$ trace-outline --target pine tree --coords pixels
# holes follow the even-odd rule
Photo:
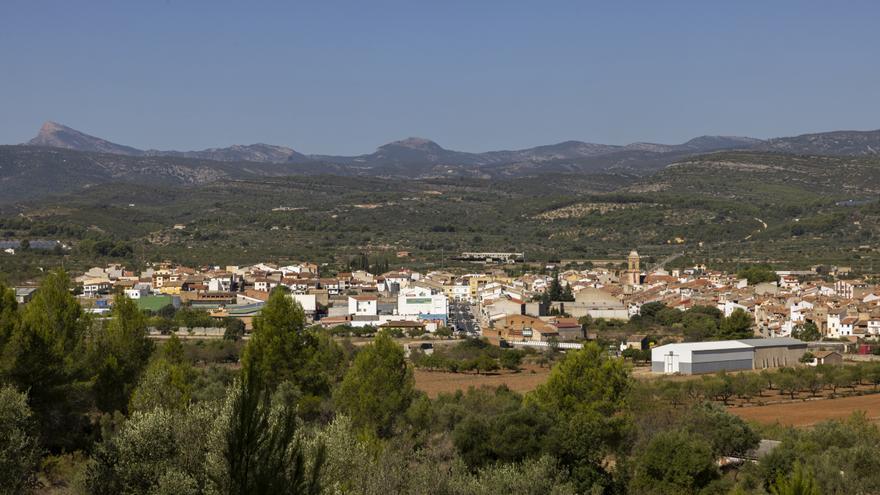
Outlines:
[[[284,380],[296,381],[298,373],[306,362],[308,349],[313,343],[311,334],[305,331],[305,315],[301,306],[281,290],[273,290],[267,302],[263,307],[260,314],[254,321],[254,329],[251,339],[244,351],[242,362],[245,369],[256,373],[267,388],[273,389]]]
[[[770,489],[771,495],[819,495],[821,492],[811,471],[804,467],[800,462],[796,462],[789,477],[780,475]]]
[[[13,290],[8,288],[4,285],[0,283],[0,356],[12,334],[15,327],[18,323],[20,315],[19,316],[18,307]]]
[[[352,366],[348,371],[339,387],[335,398],[341,410],[350,415],[355,424],[367,433],[381,437],[387,437],[391,435],[396,418],[408,408],[413,396],[414,381],[412,371],[405,360],[403,349],[386,334],[379,334],[372,343],[364,347],[357,355]]]
[[[553,271],[551,283],[548,290],[550,299],[553,301],[560,301],[562,294],[562,289],[561,284],[559,280],[559,273],[555,270]]]
[[[272,494],[276,493],[309,495],[321,493],[320,483],[320,470],[324,462],[324,449],[320,446],[316,457],[308,469],[302,443],[296,439],[296,416],[293,404],[282,403],[273,408],[270,391],[265,388],[257,369],[251,368],[246,371],[239,390],[233,392],[231,414],[223,454],[225,476],[217,484],[223,494]]]
[[[54,450],[76,448],[82,439],[78,435],[84,427],[85,419],[82,414],[88,406],[84,343],[91,321],[71,294],[68,276],[63,271],[48,273],[33,298],[25,307],[19,323],[14,329],[4,350],[2,362],[2,378],[16,386],[17,390],[29,392],[29,404],[37,420],[44,445]]]
[[[121,411],[126,412],[130,396],[148,362],[153,349],[153,343],[148,339],[146,319],[133,301],[122,294],[116,297],[110,320],[104,326],[95,328],[89,343],[89,359],[93,372],[93,390],[97,407],[105,412]]]
[[[722,319],[719,326],[718,334],[718,338],[722,340],[731,339],[738,339],[749,338],[753,336],[752,328],[754,321],[752,317],[745,311],[740,308],[736,308],[728,317]]]
[[[569,283],[566,283],[565,287],[560,296],[560,300],[563,301],[574,301],[574,296],[572,290],[572,289]]]

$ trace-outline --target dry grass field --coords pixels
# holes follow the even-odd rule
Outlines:
[[[547,380],[550,370],[532,365],[525,365],[522,371],[516,373],[505,371],[489,374],[480,375],[471,373],[454,373],[435,371],[415,370],[415,376],[416,388],[426,393],[429,397],[434,398],[443,393],[452,393],[458,390],[466,390],[470,387],[476,387],[487,386],[496,387],[503,384],[512,390],[522,393],[532,390]]]
[[[730,412],[746,420],[767,424],[773,424],[777,423],[788,426],[806,427],[831,419],[844,419],[850,416],[854,411],[863,411],[870,420],[880,423],[880,394],[846,397],[831,399],[820,399],[795,402],[781,403],[749,407],[729,407]]]
[[[789,395],[767,390],[763,391],[761,395],[748,401],[732,398],[728,411],[746,420],[771,425],[777,423],[788,426],[807,427],[826,420],[847,418],[855,411],[864,411],[868,419],[880,423],[880,394],[874,392],[873,386],[863,385],[850,390],[841,390],[840,395],[847,393],[866,394],[831,398],[831,391],[823,390],[815,397],[803,392],[797,394],[794,402]],[[550,369],[527,363],[521,372],[502,371],[484,375],[469,373],[454,373],[435,371],[415,370],[416,388],[435,398],[442,393],[452,393],[458,390],[484,386],[496,387],[503,384],[512,390],[522,393],[529,392],[547,380]],[[637,379],[648,380],[659,378],[646,367],[636,367],[632,373]],[[699,379],[694,377],[673,377],[678,380]]]

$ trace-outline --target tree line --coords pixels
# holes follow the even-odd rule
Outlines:
[[[859,386],[870,385],[875,393],[880,386],[880,362],[868,362],[849,365],[823,365],[767,369],[757,373],[731,373],[721,372],[683,381],[664,379],[653,381],[654,396],[675,405],[685,404],[690,401],[699,400],[717,401],[727,405],[734,397],[748,403],[763,400],[774,395],[781,395],[793,400],[805,394],[805,398],[816,397],[826,392],[830,397],[840,396],[845,392],[852,395]]]

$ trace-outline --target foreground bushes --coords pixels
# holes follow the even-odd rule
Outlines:
[[[765,463],[743,466],[739,477],[726,476],[717,465],[719,457],[740,457],[755,448],[760,437],[751,427],[716,403],[761,392],[766,386],[787,394],[790,383],[834,392],[873,380],[870,367],[785,370],[763,373],[721,374],[690,380],[634,381],[624,360],[611,357],[595,343],[561,355],[546,383],[524,396],[502,387],[467,390],[431,399],[413,389],[412,367],[403,357],[403,350],[386,334],[360,348],[345,348],[326,334],[305,328],[301,310],[279,294],[272,295],[244,352],[242,368],[199,368],[175,337],[130,370],[115,359],[144,348],[142,325],[116,311],[112,325],[94,325],[70,300],[62,279],[55,277],[21,316],[0,289],[0,339],[4,349],[0,379],[15,386],[0,389],[0,487],[24,494],[34,483],[37,458],[46,450],[57,449],[61,456],[79,444],[84,454],[67,459],[86,459],[78,492],[100,494],[366,493],[371,494],[526,494],[727,493],[735,489],[760,495],[776,488],[814,484],[827,493],[877,493],[880,489],[880,434],[865,420],[825,425],[812,432],[785,431],[769,432],[783,443]],[[436,354],[447,359],[505,363],[522,356],[472,339]],[[100,411],[112,402],[127,410]],[[95,402],[95,392],[114,400]]]
[[[27,403],[27,396],[11,387],[3,386],[0,390],[0,494],[16,494],[24,492],[35,485],[35,472],[42,453],[39,447],[35,433],[35,424],[33,415]]]
[[[217,493],[221,494],[262,493],[320,494],[319,473],[324,460],[323,448],[317,443],[308,462],[299,437],[295,435],[297,427],[294,406],[281,394],[273,400],[255,373],[251,373],[231,387],[224,401],[199,404],[180,409],[156,408],[146,412],[135,412],[118,432],[100,443],[87,469],[84,483],[86,491],[93,494],[139,493],[172,494]]]

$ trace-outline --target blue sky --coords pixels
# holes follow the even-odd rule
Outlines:
[[[126,2],[97,1],[2,0],[0,10],[0,143],[18,143],[33,137],[42,121],[54,120],[119,143],[144,148],[184,150],[258,142],[288,145],[306,153],[363,154],[386,142],[410,136],[428,137],[448,148],[468,151],[519,148],[571,139],[614,144],[642,141],[676,143],[704,133],[769,137],[827,130],[880,128],[880,29],[880,2],[748,1],[536,2],[476,0],[263,2],[174,0]]]

